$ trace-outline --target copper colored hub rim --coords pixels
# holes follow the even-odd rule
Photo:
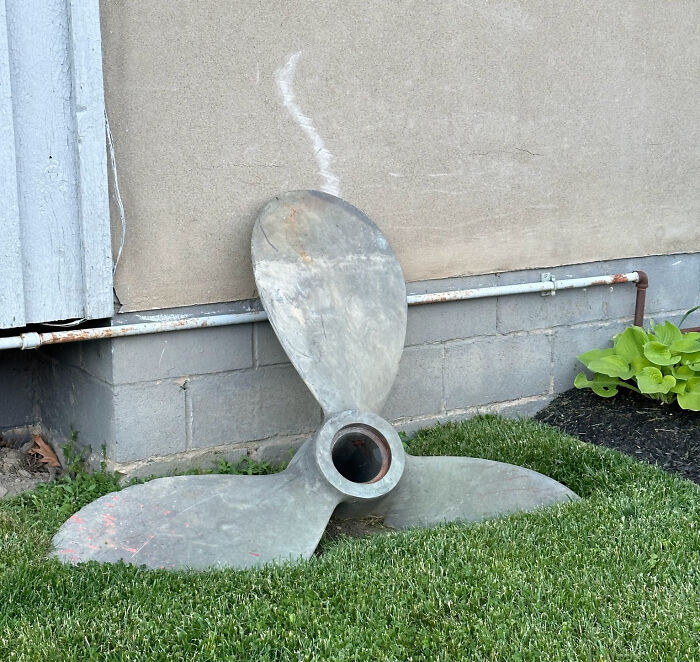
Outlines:
[[[359,423],[346,426],[337,431],[331,443],[331,454],[333,463],[337,471],[345,478],[355,483],[366,484],[376,483],[386,475],[391,465],[391,448],[383,435],[369,425]]]

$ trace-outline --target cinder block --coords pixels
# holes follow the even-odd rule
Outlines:
[[[492,334],[496,332],[496,299],[476,299],[469,300],[414,306],[409,306],[405,346],[418,345]]]
[[[442,413],[435,416],[425,417],[418,419],[404,419],[399,422],[394,423],[395,428],[399,431],[406,433],[406,435],[410,437],[415,435],[418,431],[428,427],[432,427],[440,423],[444,423],[451,420],[449,414]]]
[[[192,378],[188,387],[192,400],[192,448],[258,440],[277,435],[293,435],[315,431],[321,422],[321,410],[311,394],[291,366],[276,366],[214,375],[203,375]]]
[[[108,470],[117,471],[126,478],[173,475],[193,469],[215,470],[219,460],[224,460],[235,465],[248,455],[248,448],[239,446],[238,447],[220,448],[212,449],[198,455],[184,454],[178,454],[127,464],[108,462]]]
[[[55,361],[62,365],[82,368],[82,347],[87,344],[83,342],[74,342],[70,343],[61,343],[53,345],[46,345],[39,348],[38,352],[42,357],[49,361]]]
[[[527,418],[532,416],[547,405],[554,397],[546,394],[546,396],[538,397],[534,399],[529,399],[524,402],[520,401],[497,403],[478,408],[478,414],[493,414],[508,418]]]
[[[252,324],[245,324],[120,338],[113,340],[113,379],[115,384],[152,381],[163,379],[244,369],[252,366]]]
[[[591,349],[611,347],[613,336],[623,331],[628,325],[624,323],[606,323],[571,328],[567,327],[561,327],[555,330],[553,338],[553,376],[555,393],[560,393],[573,387],[574,377],[585,367],[577,360],[576,356]]]
[[[557,292],[555,296],[543,296],[539,293],[505,296],[497,299],[499,333],[509,333],[515,331],[527,331],[537,329],[544,329],[562,325],[604,319],[606,314],[605,301],[608,288],[602,287],[594,287],[583,290],[564,290]]]
[[[408,312],[407,331],[405,345],[409,346],[453,340],[494,333],[496,320],[496,310],[495,299],[476,299],[472,300],[409,306]],[[494,274],[440,279],[407,283],[407,293],[412,294],[421,294],[496,286],[497,279]]]
[[[38,421],[37,413],[34,408],[34,381],[35,366],[37,357],[33,352],[17,350],[4,350],[0,355],[0,429],[30,424]]]
[[[112,352],[113,344],[113,340],[94,340],[81,343],[81,368],[88,374],[111,384],[113,383]]]
[[[111,386],[77,368],[47,361],[42,366],[39,381],[39,396],[41,420],[59,445],[68,441],[73,430],[78,434],[77,441],[79,446],[91,448],[94,453],[100,453],[103,444],[109,445],[114,436],[113,417],[113,391]]]
[[[288,437],[280,439],[274,439],[262,441],[251,450],[250,454],[251,458],[257,461],[265,461],[276,467],[277,466],[288,463],[299,448],[312,434],[310,432],[307,436],[297,437]]]
[[[255,366],[263,366],[289,363],[288,357],[281,346],[271,325],[267,322],[261,322],[253,325],[255,356]]]
[[[169,380],[148,383],[128,384],[119,385],[114,388],[114,436],[107,449],[109,458],[116,462],[128,462],[181,452],[186,449],[185,390],[177,380]]]
[[[512,400],[528,396],[548,394],[551,353],[550,337],[541,333],[512,336],[494,336],[447,344],[445,358],[445,397],[447,410],[462,409],[494,402]]]
[[[700,303],[700,253],[679,255],[653,256],[645,259],[642,268],[649,275],[649,284],[646,297],[646,314],[661,319],[660,312],[678,310],[687,310]]]
[[[437,414],[442,411],[443,387],[443,347],[439,345],[423,345],[406,348],[403,353],[397,377],[381,415],[388,420],[432,414]]]

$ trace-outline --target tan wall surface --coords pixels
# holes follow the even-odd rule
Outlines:
[[[253,220],[264,203],[279,191],[302,188],[334,189],[373,218],[389,238],[409,280],[558,265],[620,257],[700,250],[699,142],[700,126],[700,4],[692,0],[673,2],[458,2],[447,0],[358,2],[222,0],[101,0],[105,88],[127,221],[126,244],[115,282],[124,311],[240,299],[255,295],[248,248]]]

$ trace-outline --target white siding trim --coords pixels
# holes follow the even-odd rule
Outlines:
[[[78,200],[82,245],[82,261],[84,304],[84,318],[110,317],[113,313],[112,266],[104,109],[104,102],[99,7],[99,0],[68,0],[71,63],[72,67],[72,99],[75,121],[76,133]]]
[[[24,326],[25,322],[25,314],[19,206],[17,180],[14,126],[5,0],[0,0],[0,328]]]

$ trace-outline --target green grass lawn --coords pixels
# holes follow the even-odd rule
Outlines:
[[[470,526],[453,524],[359,540],[343,539],[325,544],[325,554],[306,563],[251,571],[215,571],[199,573],[148,571],[125,565],[67,567],[46,558],[52,535],[71,512],[115,486],[109,477],[83,475],[0,504],[0,660],[464,660],[700,660],[700,491],[697,486],[614,452],[587,445],[536,422],[481,417],[468,422],[425,430],[407,444],[413,454],[471,455],[520,464],[554,477],[584,497],[580,502]]]

